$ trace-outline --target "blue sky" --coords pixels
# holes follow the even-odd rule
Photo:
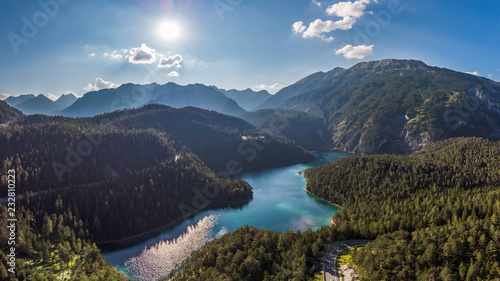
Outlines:
[[[465,72],[473,72],[496,81],[500,81],[500,16],[500,1],[362,0],[341,1],[295,0],[116,0],[107,1],[51,0],[31,1],[5,0],[0,2],[1,23],[0,52],[0,93],[15,95],[28,93],[60,95],[67,92],[83,95],[86,91],[116,86],[128,82],[143,84],[151,82],[163,83],[174,82],[181,84],[200,83],[226,88],[244,89],[249,87],[269,89],[273,92],[317,71],[327,71],[337,66],[349,67],[359,62],[389,58],[418,59],[430,64]]]

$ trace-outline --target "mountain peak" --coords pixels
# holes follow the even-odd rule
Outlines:
[[[367,71],[374,70],[381,71],[386,70],[419,69],[424,69],[430,67],[423,62],[419,60],[410,60],[388,59],[383,60],[366,62],[362,62],[357,64],[353,66],[350,70],[358,71],[369,70]]]
[[[58,110],[62,109],[58,104],[42,94],[40,94],[33,98],[27,100],[15,106],[13,106],[27,115],[36,114],[51,114]]]
[[[39,102],[42,101],[42,102],[51,101],[49,102],[54,102],[54,101],[50,99],[46,96],[44,94],[40,94],[33,99]]]
[[[65,108],[69,106],[75,102],[78,98],[77,97],[74,93],[70,93],[66,94],[63,94],[54,102],[62,108]]]

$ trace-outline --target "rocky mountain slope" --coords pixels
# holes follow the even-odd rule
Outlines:
[[[307,112],[325,120],[334,148],[341,150],[364,153],[406,153],[418,150],[428,144],[453,137],[470,137],[474,136],[495,139],[500,139],[500,83],[484,78],[447,69],[429,66],[420,61],[410,60],[384,60],[360,63],[346,70],[338,70],[330,77],[314,85],[314,87],[290,98],[281,104],[280,108]]]

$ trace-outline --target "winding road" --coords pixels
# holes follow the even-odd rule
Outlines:
[[[324,281],[336,281],[341,280],[341,274],[337,272],[336,265],[336,261],[339,254],[351,248],[363,246],[374,240],[348,240],[346,241],[338,242],[331,245],[326,249],[323,258],[323,275]]]

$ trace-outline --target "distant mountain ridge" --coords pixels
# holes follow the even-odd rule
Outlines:
[[[59,105],[42,94],[41,94],[36,97],[27,100],[14,106],[25,114],[29,115],[34,114],[52,114],[57,111],[62,109],[63,107]]]
[[[75,102],[78,98],[72,93],[67,93],[69,94],[64,94],[59,97],[55,102],[56,104],[62,108],[64,108],[68,107]]]
[[[10,96],[6,99],[4,101],[11,106],[15,106],[15,105],[19,104],[28,100],[37,97],[33,94],[29,94],[25,95],[20,95],[16,97],[14,96]]]
[[[123,109],[139,107],[148,104],[156,103],[178,108],[189,106],[198,107],[204,109],[217,111],[221,113],[233,116],[238,116],[247,112],[235,102],[221,93],[207,86],[200,84],[194,84],[183,86],[173,83],[169,83],[161,85],[155,83],[144,85],[130,84],[124,84],[115,89],[106,89],[87,93],[81,98],[76,101],[70,106],[60,111],[58,114],[70,117],[88,117]]]
[[[213,88],[227,96],[227,97],[232,99],[237,102],[239,106],[240,106],[247,111],[253,111],[260,105],[273,96],[265,90],[263,90],[258,92],[254,91],[250,88],[245,90],[234,90],[236,89],[228,90],[220,89],[214,86],[210,86]]]
[[[277,107],[307,112],[315,116],[323,118],[327,124],[333,147],[340,150],[365,153],[406,153],[418,150],[428,144],[452,137],[473,136],[495,139],[500,138],[500,83],[472,75],[441,68],[429,66],[418,60],[390,60],[385,60],[360,63],[348,69],[334,69],[326,79],[327,72],[314,74],[280,91],[282,93],[292,92],[292,96]],[[311,81],[307,88],[296,94],[292,89]],[[264,104],[270,104],[270,99]]]
[[[191,84],[193,85],[188,85],[176,91],[165,94],[160,96],[156,99],[147,103],[155,103],[170,106],[176,108],[180,108],[189,106],[198,107],[203,109],[214,110],[218,112],[233,116],[238,116],[246,112],[244,109],[239,106],[237,102],[227,97],[216,90],[201,84]]]
[[[69,106],[73,103],[78,99],[73,93],[70,93],[61,95],[55,102],[42,94],[36,96],[32,94],[22,95],[15,97],[11,96],[4,100],[11,106],[19,110],[28,115],[33,114],[37,114],[54,115],[59,111]]]

